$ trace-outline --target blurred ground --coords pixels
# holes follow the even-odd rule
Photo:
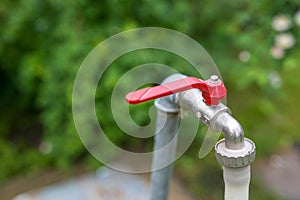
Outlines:
[[[84,199],[99,200],[143,200],[149,199],[149,174],[137,175],[122,173],[102,167],[95,173],[82,175],[78,177],[63,181],[44,187],[38,186],[38,184],[44,184],[52,180],[61,178],[64,175],[56,172],[47,173],[41,176],[29,179],[27,181],[23,180],[9,184],[0,192],[5,195],[1,199],[27,200],[80,200]],[[169,199],[176,200],[193,200],[192,195],[188,193],[182,184],[176,179],[174,177],[171,186]],[[36,189],[14,196],[30,186],[34,185],[37,183],[36,187],[40,187],[40,189]]]
[[[64,172],[49,170],[31,176],[15,178],[1,185],[0,188],[1,200],[6,200],[14,198],[14,200],[46,200],[51,199],[60,200],[75,200],[84,199],[105,200],[110,199],[119,200],[141,200],[149,198],[149,174],[137,175],[122,173],[102,167],[94,173],[88,173],[80,168],[76,169],[75,178],[73,174],[68,174]],[[271,191],[281,196],[282,199],[291,200],[300,200],[300,192],[299,188],[300,182],[300,155],[299,146],[294,147],[282,150],[265,159],[256,160],[253,166],[252,174],[261,181],[262,184]],[[196,199],[188,191],[185,184],[184,186],[179,179],[173,178],[170,191],[170,199],[175,200],[191,200]]]
[[[296,145],[296,147],[283,150],[273,155],[268,159],[261,160],[261,161],[256,163],[254,169],[259,177],[263,184],[274,192],[281,196],[283,199],[292,200],[299,200],[300,198],[300,149]]]

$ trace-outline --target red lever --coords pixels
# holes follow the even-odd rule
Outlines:
[[[218,105],[220,100],[224,99],[226,96],[226,89],[222,81],[214,74],[210,79],[204,81],[200,79],[193,77],[189,77],[175,81],[153,87],[149,87],[128,93],[126,96],[126,101],[131,104],[136,104],[150,100],[162,97],[191,89],[196,88],[202,91],[202,95],[207,105]]]

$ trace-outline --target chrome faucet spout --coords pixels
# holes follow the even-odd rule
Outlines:
[[[229,114],[227,113],[222,113],[222,114],[218,116],[214,123],[216,123],[214,125],[218,131],[220,131],[224,134],[225,140],[225,144],[226,148],[233,150],[236,150],[243,149],[245,145],[244,144],[244,133],[243,129],[238,121]]]

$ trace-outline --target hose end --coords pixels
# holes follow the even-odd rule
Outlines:
[[[236,150],[228,149],[225,144],[225,139],[223,139],[217,142],[215,146],[215,155],[218,162],[223,166],[234,168],[243,167],[251,164],[255,159],[256,150],[254,142],[247,138],[244,138],[244,148]]]

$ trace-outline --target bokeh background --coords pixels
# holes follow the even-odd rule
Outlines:
[[[85,0],[64,1],[52,0],[24,0],[20,1],[0,0],[0,7],[0,135],[0,181],[2,186],[13,180],[52,169],[72,174],[78,167],[87,171],[97,169],[101,164],[88,153],[77,136],[72,116],[71,102],[73,82],[77,71],[84,58],[98,43],[115,34],[132,28],[153,26],[173,29],[188,35],[200,43],[210,54],[219,68],[228,90],[228,105],[232,110],[234,116],[241,122],[247,136],[257,144],[257,162],[268,159],[280,151],[298,146],[300,141],[300,105],[297,100],[300,96],[300,2],[296,0],[227,1],[207,0],[202,1],[194,0],[179,1],[173,0],[103,0],[99,1]],[[151,149],[152,144],[151,139],[141,141],[122,133],[117,127],[108,108],[110,104],[110,95],[114,86],[123,73],[137,65],[152,62],[162,63],[178,69],[189,64],[169,53],[150,50],[141,50],[127,55],[117,60],[107,72],[101,81],[105,87],[97,93],[96,102],[99,120],[114,143],[125,148],[138,150],[145,145]],[[204,136],[205,127],[200,127],[196,140],[183,157],[176,162],[175,173],[194,196],[204,199],[221,199],[223,194],[222,170],[215,160],[213,151],[205,158],[200,160],[197,155]],[[267,187],[254,175],[251,184],[251,199],[281,199]],[[141,105],[132,113],[136,122],[142,124],[148,124],[148,109],[152,102]]]

